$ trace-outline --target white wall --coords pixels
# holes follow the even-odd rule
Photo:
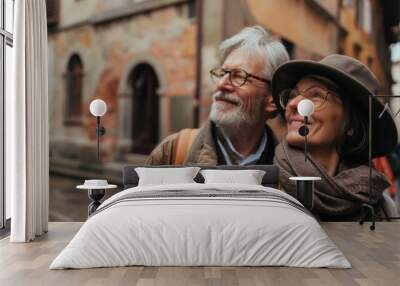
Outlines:
[[[6,46],[6,55],[5,82],[5,91],[6,101],[11,94],[12,89],[11,80],[11,76],[13,72],[13,65],[12,48],[8,46]],[[10,218],[11,216],[11,195],[10,190],[9,188],[5,188],[6,206],[5,204],[6,210],[6,219]],[[6,176],[4,180],[7,180]]]

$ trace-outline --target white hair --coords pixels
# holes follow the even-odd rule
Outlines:
[[[274,73],[279,66],[289,60],[288,52],[280,41],[275,39],[264,29],[260,26],[254,26],[252,27],[247,27],[243,29],[238,33],[223,41],[219,47],[222,61],[224,61],[229,54],[235,49],[239,48],[242,49],[251,57],[257,56],[261,58],[265,61],[265,67],[263,72],[267,79],[271,80]]]

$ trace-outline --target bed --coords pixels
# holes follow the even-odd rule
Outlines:
[[[330,239],[313,216],[297,200],[277,189],[279,170],[276,166],[255,166],[241,167],[233,166],[201,167],[202,171],[212,169],[235,170],[264,170],[260,185],[229,183],[204,183],[203,175],[197,173],[193,183],[138,185],[139,177],[136,171],[138,166],[126,166],[123,171],[123,181],[125,189],[105,201],[85,223],[72,240],[50,265],[50,269],[109,267],[136,265],[153,266],[276,266],[350,268],[350,264],[343,254]]]

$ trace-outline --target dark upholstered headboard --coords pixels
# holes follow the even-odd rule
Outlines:
[[[279,174],[279,168],[274,165],[261,165],[239,166],[221,165],[219,166],[198,166],[202,169],[213,169],[236,170],[251,169],[262,170],[266,171],[262,181],[262,185],[268,187],[278,188]],[[173,166],[169,165],[161,166],[153,166],[135,165],[130,166],[125,166],[123,169],[123,181],[124,189],[134,187],[138,185],[139,178],[135,170],[136,167],[147,167],[151,168],[158,167],[169,168],[173,168],[186,167],[184,166]],[[203,183],[204,179],[199,172],[195,179],[195,181],[199,183]]]

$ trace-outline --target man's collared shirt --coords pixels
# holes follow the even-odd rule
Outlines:
[[[255,153],[252,154],[246,157],[242,155],[236,150],[231,141],[227,136],[225,136],[221,130],[217,130],[217,143],[220,148],[225,160],[227,165],[243,165],[241,166],[248,165],[257,164],[261,157],[267,145],[267,134],[265,130],[264,131],[261,141]]]

